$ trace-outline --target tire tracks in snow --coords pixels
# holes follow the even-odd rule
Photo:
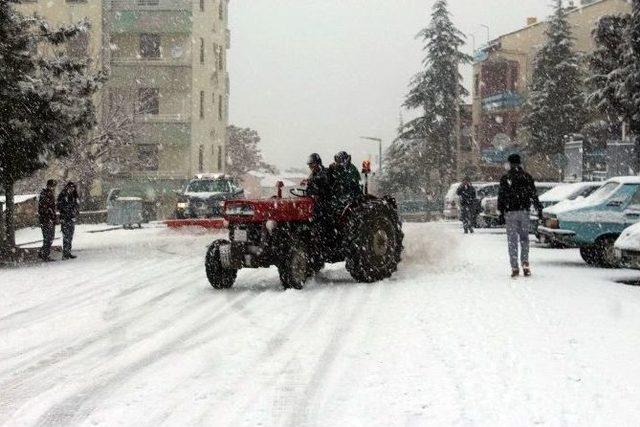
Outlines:
[[[259,294],[251,294],[247,295],[238,295],[212,315],[208,314],[198,317],[192,325],[170,340],[137,360],[119,368],[117,373],[108,376],[99,382],[83,388],[56,404],[40,417],[36,424],[40,426],[61,425],[73,425],[81,423],[93,412],[102,399],[130,378],[179,350],[182,342],[193,338],[207,331],[207,327],[217,328],[222,320],[237,312],[236,308],[256,298]]]

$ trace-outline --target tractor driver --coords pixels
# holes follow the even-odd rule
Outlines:
[[[325,245],[332,230],[331,206],[330,208],[331,192],[328,174],[326,168],[323,166],[321,158],[316,152],[310,155],[307,163],[311,171],[311,173],[307,181],[307,196],[312,197],[315,201],[314,211],[312,221],[313,225],[312,230],[312,237],[316,245]]]

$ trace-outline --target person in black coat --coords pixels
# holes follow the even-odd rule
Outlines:
[[[43,244],[39,252],[39,257],[44,261],[51,261],[50,255],[51,249],[55,235],[55,228],[57,220],[56,207],[55,190],[57,186],[57,181],[51,179],[47,181],[46,187],[41,190],[38,201],[38,213],[39,221],[43,237]]]
[[[462,183],[458,188],[456,192],[459,198],[460,212],[461,220],[463,225],[464,233],[473,233],[474,218],[477,213],[476,204],[477,204],[476,197],[476,191],[468,177],[465,177]]]
[[[307,184],[307,196],[312,197],[315,201],[312,221],[311,234],[312,240],[315,248],[325,247],[333,242],[332,238],[335,234],[335,227],[333,226],[331,202],[332,198],[331,189],[331,185],[327,169],[323,166],[321,158],[316,152],[310,155],[307,163],[311,171],[310,175],[306,182]],[[314,250],[313,258],[321,258],[318,251]]]
[[[531,175],[525,172],[521,164],[521,158],[517,153],[508,157],[509,171],[501,178],[498,199],[498,210],[504,218],[507,232],[508,248],[513,277],[519,276],[518,251],[520,245],[520,261],[525,277],[531,274],[529,262],[529,228],[530,222],[529,215],[532,204],[536,210],[540,219],[542,219],[543,206],[539,200],[534,180]]]
[[[72,244],[75,228],[75,222],[79,212],[79,199],[76,186],[73,182],[68,182],[60,193],[57,200],[57,207],[60,214],[60,220],[63,237],[63,259],[73,259],[77,257],[71,253],[72,248]]]

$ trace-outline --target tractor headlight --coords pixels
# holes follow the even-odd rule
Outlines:
[[[255,212],[252,206],[248,205],[230,205],[225,210],[225,214],[231,216],[254,216]]]
[[[177,208],[180,209],[184,209],[188,208],[188,203],[186,202],[178,202],[177,204]]]

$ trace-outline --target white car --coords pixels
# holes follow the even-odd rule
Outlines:
[[[640,269],[640,223],[637,223],[625,229],[615,242],[614,247],[614,253],[620,264],[623,267],[635,269]],[[640,218],[640,211],[639,213],[639,220]]]
[[[445,201],[443,215],[445,219],[458,219],[460,214],[459,203],[459,198],[456,194],[458,187],[462,184],[458,182],[451,185],[445,196]],[[485,198],[497,196],[499,188],[499,183],[495,182],[476,182],[472,184],[476,191],[477,205],[477,211],[479,214],[481,203]]]

